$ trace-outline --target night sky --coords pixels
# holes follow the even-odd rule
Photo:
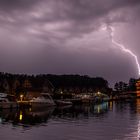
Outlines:
[[[74,74],[89,75],[93,77],[103,77],[108,80],[111,84],[118,80],[126,81],[131,77],[138,78],[138,70],[134,58],[129,54],[123,51],[117,46],[115,46],[112,42],[108,31],[101,30],[103,26],[111,26],[115,29],[114,34],[114,40],[120,43],[137,55],[139,61],[140,63],[140,0],[0,0],[0,72],[18,73],[39,74],[41,73],[46,74]]]

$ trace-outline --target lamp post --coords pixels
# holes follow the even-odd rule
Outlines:
[[[20,101],[23,101],[23,95],[21,93],[20,97]]]

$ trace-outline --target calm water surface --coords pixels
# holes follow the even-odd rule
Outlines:
[[[24,110],[0,110],[0,140],[139,140],[140,118],[140,100],[136,100],[132,102],[113,102],[105,103],[93,106],[93,105],[89,106],[85,105],[79,106],[72,106],[60,108],[55,108]]]

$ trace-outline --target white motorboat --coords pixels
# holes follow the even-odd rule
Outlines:
[[[54,101],[51,96],[47,93],[41,93],[41,95],[37,97],[35,97],[29,101],[31,106],[34,107],[41,107],[50,106],[54,106],[55,105]]]
[[[18,104],[17,104],[15,96],[4,93],[0,93],[0,108],[5,109],[6,109],[10,108],[8,109],[13,108],[17,108],[18,106]]]
[[[56,105],[61,106],[73,105],[72,104],[72,102],[71,101],[61,100],[56,100],[55,103],[56,101]]]

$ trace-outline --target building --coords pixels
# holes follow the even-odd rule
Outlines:
[[[137,97],[140,97],[140,81],[139,79],[136,83],[136,91]]]

